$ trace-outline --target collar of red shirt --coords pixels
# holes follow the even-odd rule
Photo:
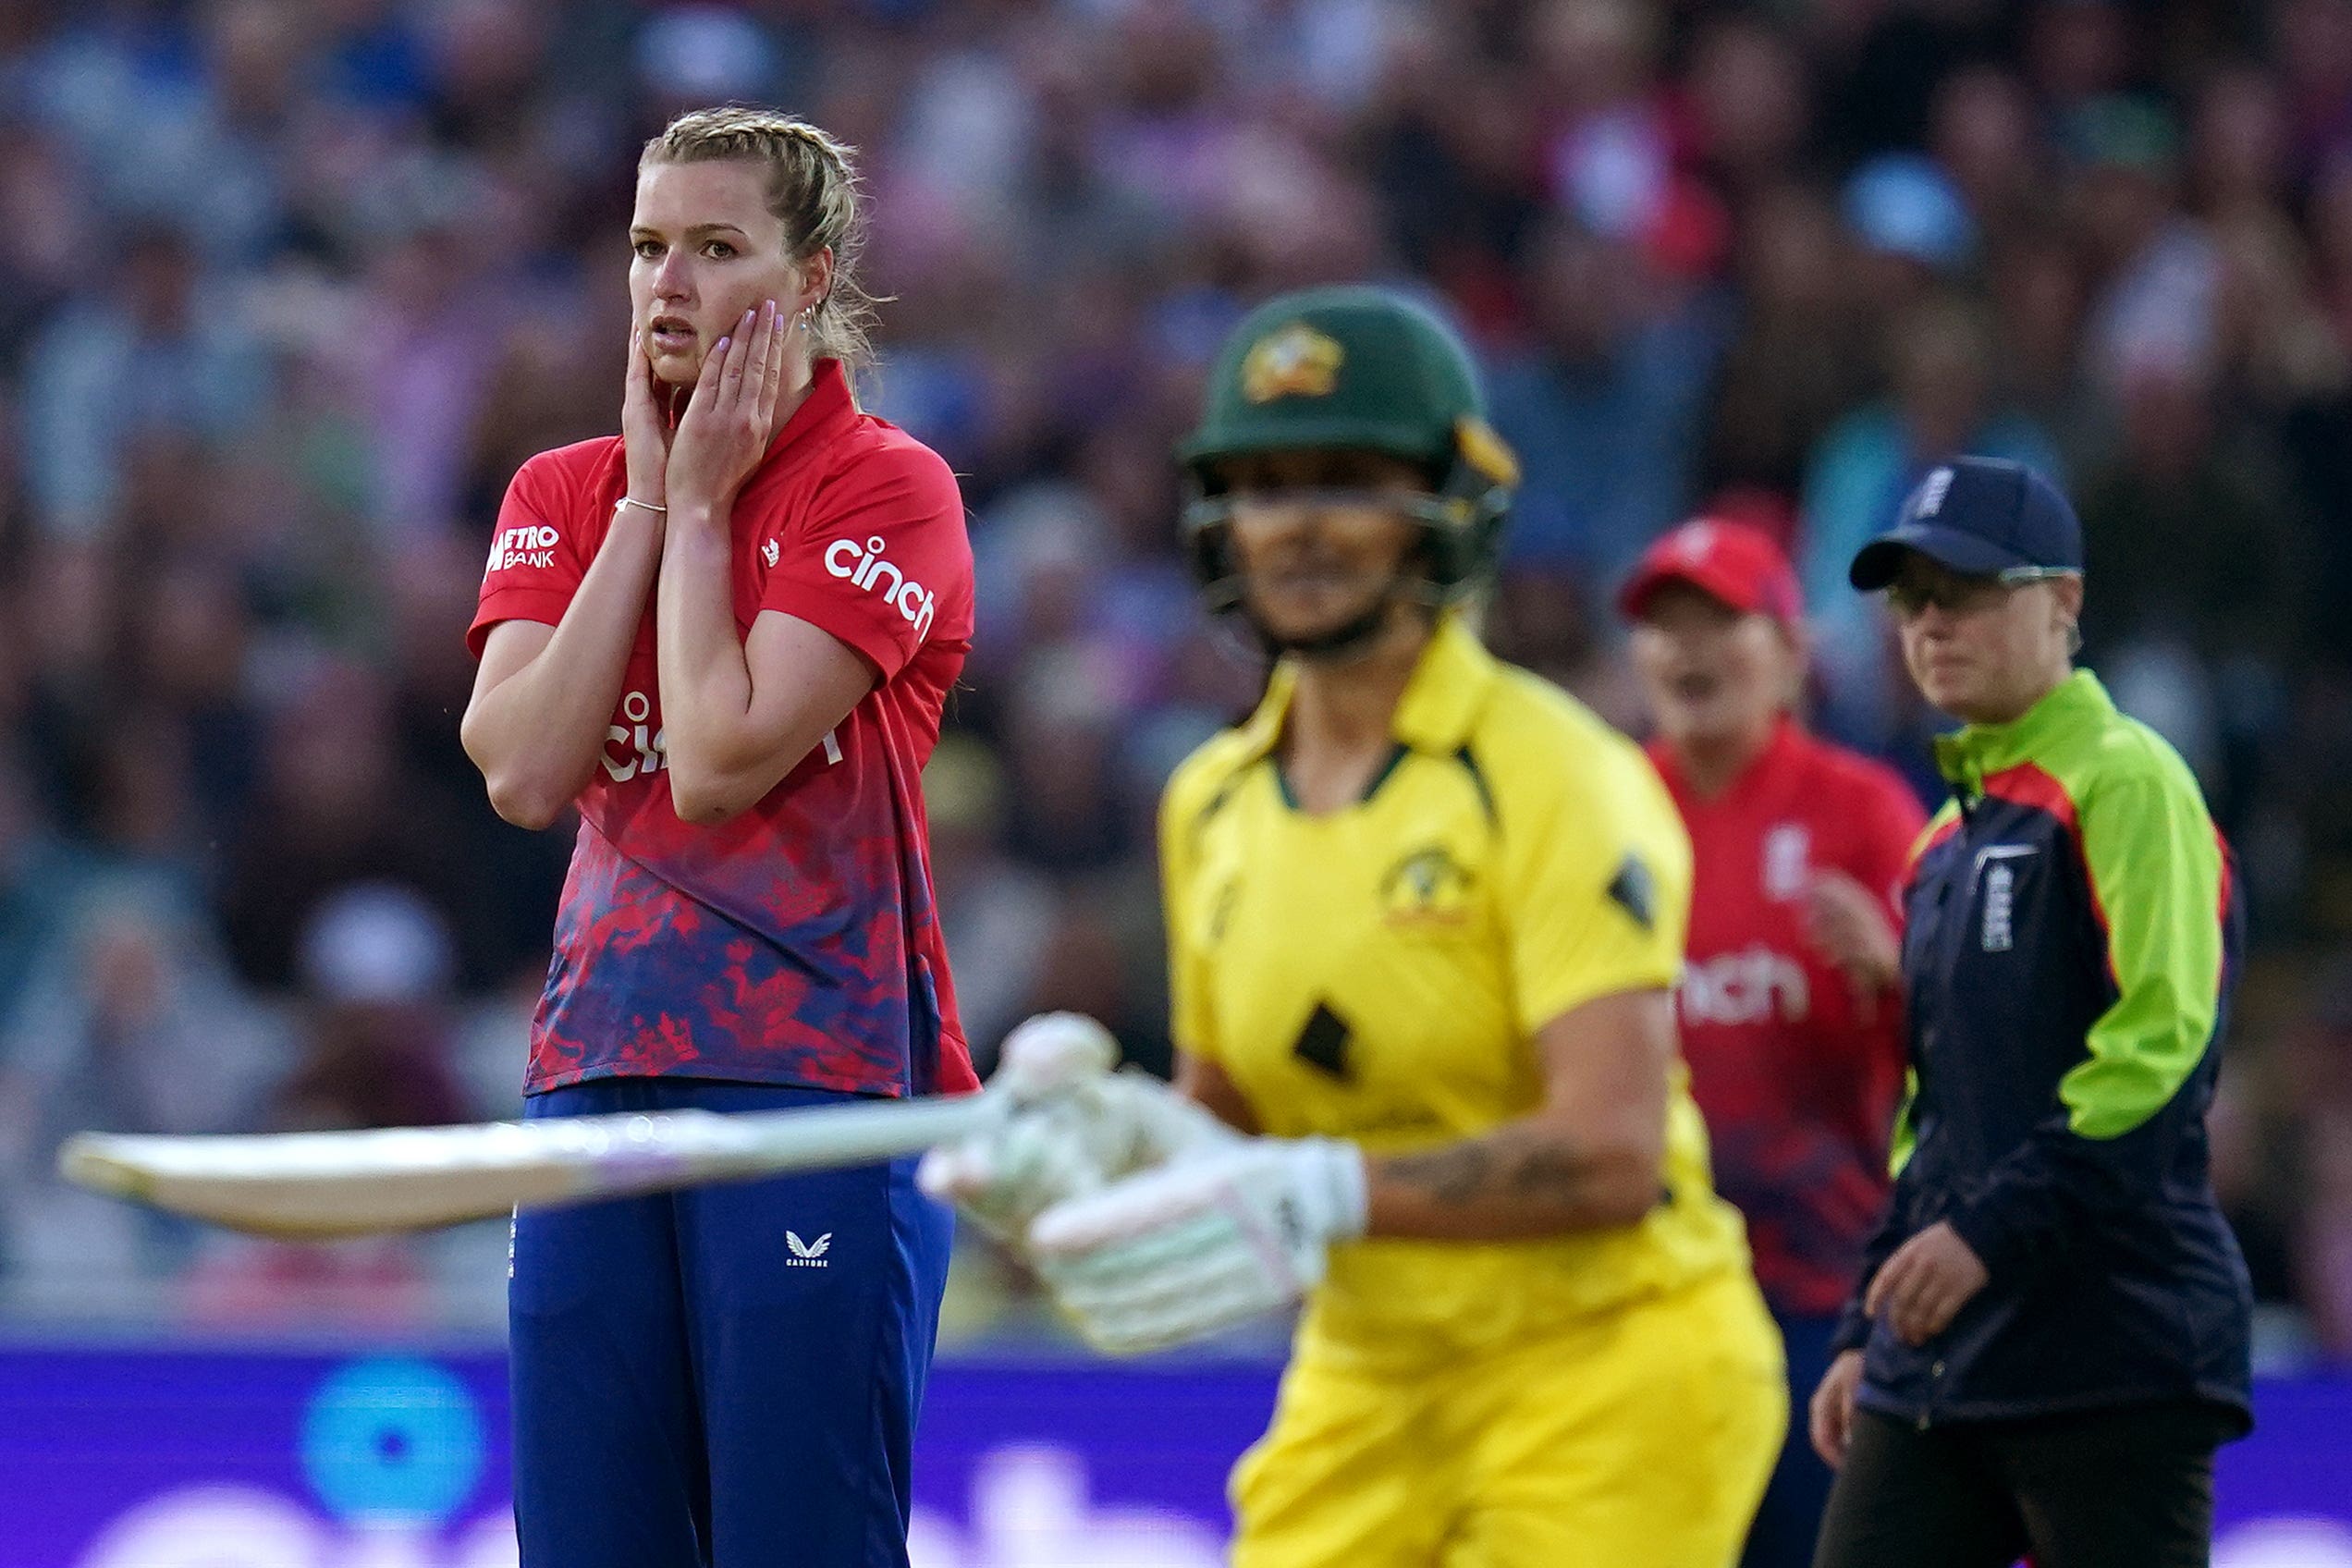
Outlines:
[[[841,361],[823,357],[813,363],[811,387],[773,441],[764,462],[791,465],[805,461],[810,454],[823,449],[829,440],[852,425],[861,413]]]
[[[1699,802],[1709,806],[1736,800],[1762,787],[1780,775],[1803,744],[1803,736],[1795,720],[1785,713],[1780,717],[1767,743],[1720,794]],[[1677,753],[1662,740],[1653,739],[1647,749],[1656,767],[1677,800],[1698,800],[1697,793]]]

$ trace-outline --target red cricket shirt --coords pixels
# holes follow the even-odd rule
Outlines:
[[[840,364],[828,360],[732,507],[735,618],[741,633],[767,608],[803,619],[851,647],[874,668],[880,683],[754,807],[717,827],[690,826],[675,814],[665,761],[653,606],[641,621],[599,767],[577,802],[582,818],[556,925],[554,959],[533,1024],[527,1093],[615,1075],[715,1078],[896,1096],[976,1088],[957,1011],[931,884],[920,771],[937,741],[944,701],[964,662],[973,628],[973,568],[960,492],[946,462],[909,435],[857,408]],[[517,472],[503,505],[469,643],[478,657],[492,626],[510,619],[558,623],[606,535],[627,480],[622,439],[609,436],[536,455]]]
[[[1695,847],[1695,881],[1686,968],[1675,999],[1694,1096],[1709,1127],[1718,1190],[1746,1214],[1759,1281],[1774,1309],[1792,1315],[1834,1315],[1849,1291],[1887,1188],[1886,1150],[1905,1058],[1898,992],[1867,996],[1816,951],[1806,934],[1806,891],[1817,871],[1841,870],[1883,899],[1890,920],[1901,925],[1900,886],[1924,813],[1893,770],[1812,737],[1784,719],[1762,755],[1719,797],[1699,799],[1670,750],[1654,742],[1649,752],[1682,813]]]

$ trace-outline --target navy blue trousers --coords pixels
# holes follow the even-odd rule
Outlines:
[[[509,1298],[516,1512],[523,1568],[778,1568],[788,1565],[905,1568],[911,1454],[949,1262],[953,1216],[914,1189],[912,1160],[892,1165],[725,1185],[522,1215],[516,1221]],[[594,1081],[531,1097],[527,1118],[689,1108],[740,1111],[839,1103],[850,1096],[740,1083],[627,1078]]]

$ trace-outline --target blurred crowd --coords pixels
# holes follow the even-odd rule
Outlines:
[[[1180,489],[1169,457],[1221,333],[1256,299],[1312,281],[1382,278],[1418,291],[1470,335],[1528,477],[1488,625],[1504,650],[1636,728],[1608,591],[1648,538],[1700,509],[1762,523],[1795,552],[1816,612],[1815,721],[1933,787],[1919,712],[1843,563],[1929,465],[1964,450],[2032,460],[2078,497],[2091,556],[2087,657],[2199,770],[2242,861],[2257,932],[2215,1129],[2221,1177],[2268,1305],[2271,1354],[2352,1358],[2352,0],[9,0],[0,25],[0,1308],[39,1317],[120,1311],[204,1324],[495,1322],[504,1234],[303,1252],[202,1235],[58,1190],[44,1174],[63,1133],[383,1125],[510,1113],[569,839],[498,823],[456,740],[472,670],[461,642],[502,487],[529,453],[616,427],[625,337],[625,234],[636,147],[680,107],[736,99],[784,104],[862,147],[876,220],[869,283],[888,296],[865,401],[943,451],[964,479],[981,580],[980,636],[929,784],[937,873],[968,1027],[981,1052],[1028,1010],[1075,1006],[1110,1021],[1138,1062],[1166,1065],[1149,821],[1174,760],[1252,700],[1260,672],[1240,641],[1204,621],[1172,544]]]

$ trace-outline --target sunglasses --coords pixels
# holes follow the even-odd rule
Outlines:
[[[1989,576],[1941,573],[1928,580],[1899,579],[1885,589],[1886,602],[1897,615],[1906,618],[1914,617],[1931,607],[1954,615],[1984,609],[2014,589],[2039,582],[2079,575],[2070,568],[2015,567]]]

